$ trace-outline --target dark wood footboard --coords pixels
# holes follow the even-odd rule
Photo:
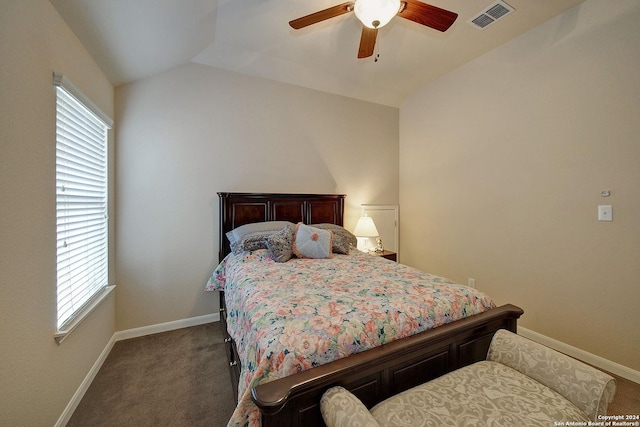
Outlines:
[[[523,314],[523,310],[516,306],[508,304],[474,316],[458,321],[354,355],[284,378],[256,386],[252,390],[253,401],[261,409],[263,426],[324,426],[319,409],[320,398],[327,389],[336,385],[340,385],[351,391],[369,407],[393,395],[456,369],[485,359],[492,336],[499,328],[516,332],[517,319]]]

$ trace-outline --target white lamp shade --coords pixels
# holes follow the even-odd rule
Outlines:
[[[358,237],[375,237],[379,236],[378,231],[372,218],[365,215],[359,219],[354,231],[354,235]]]
[[[354,11],[358,19],[366,26],[370,28],[379,28],[385,25],[398,13],[400,6],[400,0],[356,0],[354,7]]]

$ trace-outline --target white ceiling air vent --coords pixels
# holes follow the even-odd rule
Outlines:
[[[492,24],[501,18],[514,11],[515,9],[503,1],[497,1],[481,12],[468,21],[471,25],[481,30]]]

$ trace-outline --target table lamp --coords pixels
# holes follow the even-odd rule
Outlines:
[[[358,243],[357,248],[362,251],[367,252],[375,249],[374,245],[371,244],[371,239],[379,236],[378,231],[372,218],[364,214],[358,221],[353,234],[357,237]]]

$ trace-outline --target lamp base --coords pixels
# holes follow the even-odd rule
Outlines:
[[[375,245],[371,243],[371,238],[367,237],[357,237],[357,249],[364,252],[374,252],[376,249]]]

